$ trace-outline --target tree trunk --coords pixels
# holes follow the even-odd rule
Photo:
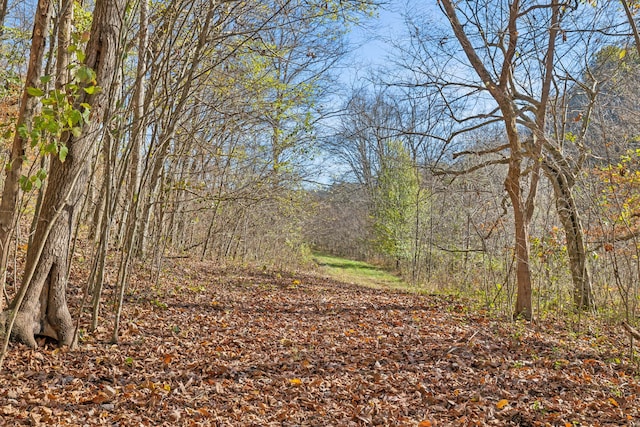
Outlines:
[[[92,152],[101,130],[101,121],[109,112],[111,88],[119,58],[120,25],[123,19],[120,14],[124,9],[124,0],[96,0],[91,35],[88,45],[85,64],[96,72],[96,79],[101,88],[100,92],[90,95],[82,92],[77,102],[76,109],[82,102],[91,105],[91,120],[78,138],[68,134],[64,140],[68,149],[68,155],[65,162],[53,159],[47,188],[34,239],[34,245],[28,249],[25,271],[34,270],[32,278],[27,273],[23,278],[24,300],[17,299],[12,302],[10,313],[16,312],[12,337],[35,348],[35,335],[53,336],[62,345],[73,345],[74,327],[66,302],[67,273],[71,241],[82,203],[84,185],[76,185],[86,179]]]
[[[11,155],[7,169],[0,207],[0,279],[2,284],[0,288],[3,289],[6,281],[6,270],[9,252],[9,248],[18,214],[18,202],[20,191],[19,181],[26,152],[26,140],[18,130],[22,125],[29,125],[37,106],[36,98],[28,96],[27,87],[39,87],[39,79],[42,73],[42,65],[46,42],[45,37],[48,30],[50,18],[50,0],[39,0],[36,11],[29,62],[24,90],[22,95],[19,114],[16,125],[16,130],[12,146]],[[4,309],[4,299],[0,296],[0,310]],[[6,6],[3,12],[6,13]]]
[[[514,216],[515,238],[516,275],[517,283],[517,296],[514,317],[522,317],[528,320],[532,319],[532,300],[531,289],[532,289],[530,268],[529,263],[529,245],[528,220],[525,207],[523,201],[520,183],[521,170],[520,169],[520,161],[512,158],[509,164],[509,169],[505,183],[505,187],[512,203]]]
[[[586,310],[592,308],[594,304],[590,274],[588,270],[587,255],[583,229],[578,208],[572,193],[573,177],[568,177],[561,167],[553,167],[549,161],[544,161],[544,169],[554,188],[557,213],[561,221],[565,234],[569,263],[574,289],[574,305],[577,310]]]
[[[5,22],[8,11],[8,0],[0,0],[0,35],[2,35]]]
[[[459,20],[453,0],[442,0],[441,5],[447,16],[455,35],[472,66],[501,110],[510,151],[508,172],[505,181],[505,188],[511,200],[514,214],[516,271],[518,291],[514,316],[530,320],[532,316],[531,273],[529,263],[529,224],[533,213],[538,181],[536,168],[531,178],[528,196],[524,196],[521,185],[523,148],[518,131],[516,116],[519,109],[516,107],[514,94],[510,92],[513,75],[513,64],[517,56],[519,31],[517,25],[520,14],[520,0],[513,0],[509,5],[509,19],[504,40],[508,40],[501,68],[494,78],[485,65],[465,31],[463,24]]]

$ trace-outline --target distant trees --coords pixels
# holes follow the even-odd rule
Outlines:
[[[328,199],[334,210],[340,204],[344,210],[356,209],[351,213],[365,216],[358,223],[359,237],[351,239],[352,244],[359,242],[363,249],[354,252],[374,258],[380,258],[413,280],[417,280],[420,254],[423,248],[423,236],[429,192],[422,183],[423,173],[421,166],[428,156],[427,137],[424,128],[433,117],[421,114],[416,104],[405,104],[396,100],[389,94],[361,89],[354,91],[346,104],[344,113],[341,117],[335,134],[331,136],[325,147],[335,158],[340,159],[347,168],[346,174],[352,182],[347,186],[334,186],[322,194],[321,202]],[[325,240],[312,238],[319,249],[331,250],[334,245],[327,245]],[[347,188],[358,202],[351,204],[348,199],[343,198]],[[342,234],[340,224],[327,225],[333,233]]]
[[[380,160],[380,169],[376,179],[372,203],[372,215],[374,235],[374,245],[378,251],[394,260],[396,269],[400,268],[401,262],[411,259],[414,230],[417,216],[421,214],[419,210],[419,184],[414,165],[405,149],[398,140],[389,140],[386,144],[384,153]],[[418,205],[418,212],[413,208]]]

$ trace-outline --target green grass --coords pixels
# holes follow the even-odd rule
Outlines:
[[[313,259],[319,267],[322,272],[334,279],[345,282],[373,288],[386,288],[408,290],[413,288],[400,278],[380,268],[361,261],[355,261],[328,255],[313,253]]]

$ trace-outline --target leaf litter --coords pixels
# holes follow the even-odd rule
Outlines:
[[[96,332],[83,332],[78,350],[59,349],[45,340],[37,351],[14,343],[0,376],[0,425],[121,426],[137,425],[228,426],[397,426],[490,425],[539,426],[635,425],[640,419],[640,390],[637,367],[626,358],[627,340],[619,328],[573,334],[560,322],[543,322],[532,325],[497,320],[472,309],[463,299],[365,288],[343,283],[312,273],[287,273],[247,268],[216,268],[203,263],[175,264],[165,268],[156,287],[138,274],[125,308],[120,343],[109,344],[111,321],[108,314]],[[83,316],[81,326],[89,321]]]

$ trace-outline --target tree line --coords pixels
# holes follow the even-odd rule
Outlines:
[[[484,304],[530,320],[542,308],[579,311],[621,306],[628,321],[635,317],[638,295],[637,187],[639,154],[637,144],[638,6],[634,1],[447,1],[413,6],[405,16],[403,36],[393,40],[387,68],[371,72],[366,84],[345,91],[340,76],[349,52],[348,31],[376,15],[375,1],[280,0],[269,2],[239,2],[122,0],[106,1],[39,0],[35,2],[5,2],[0,9],[2,138],[6,148],[0,218],[1,323],[6,346],[10,336],[35,347],[35,335],[46,335],[67,346],[77,341],[77,320],[69,313],[68,292],[82,293],[81,314],[90,317],[90,330],[108,319],[116,343],[133,265],[158,278],[167,256],[290,267],[308,260],[312,249],[383,262],[417,285],[477,292]],[[69,280],[82,252],[89,276],[79,284]]]
[[[295,219],[303,214],[303,165],[314,149],[314,123],[327,112],[319,103],[332,91],[333,67],[345,53],[344,36],[349,27],[373,13],[373,5],[365,1],[311,1],[239,2],[122,0],[108,1],[39,0],[35,2],[3,2],[1,48],[5,144],[12,152],[4,158],[4,179],[0,213],[1,330],[6,344],[10,337],[36,347],[35,335],[48,336],[67,346],[77,342],[76,324],[66,301],[70,290],[82,292],[83,312],[90,313],[92,330],[107,317],[113,326],[113,342],[117,341],[132,264],[137,262],[159,275],[164,257],[189,255],[203,259],[282,262],[300,253]],[[85,283],[72,283],[69,278],[82,245],[90,273]],[[108,313],[104,307],[107,287],[113,300]]]
[[[325,215],[350,220],[335,226],[340,232],[312,235],[319,247],[350,255],[380,259],[415,283],[477,293],[488,309],[501,304],[512,316],[532,319],[535,308],[554,307],[563,312],[608,309],[634,319],[638,300],[638,215],[636,199],[638,170],[637,108],[638,34],[636,25],[638,4],[632,1],[584,2],[474,1],[452,2],[447,0],[428,5],[414,4],[405,17],[405,32],[392,41],[391,65],[371,75],[372,84],[353,90],[333,138],[327,142],[328,150],[346,166],[348,180],[317,195]],[[347,199],[357,200],[353,213],[367,220],[357,223],[345,212]],[[335,236],[344,235],[355,226],[361,239],[347,244]],[[319,219],[316,228],[328,227],[330,221]],[[394,163],[393,174],[388,174],[388,163]]]

